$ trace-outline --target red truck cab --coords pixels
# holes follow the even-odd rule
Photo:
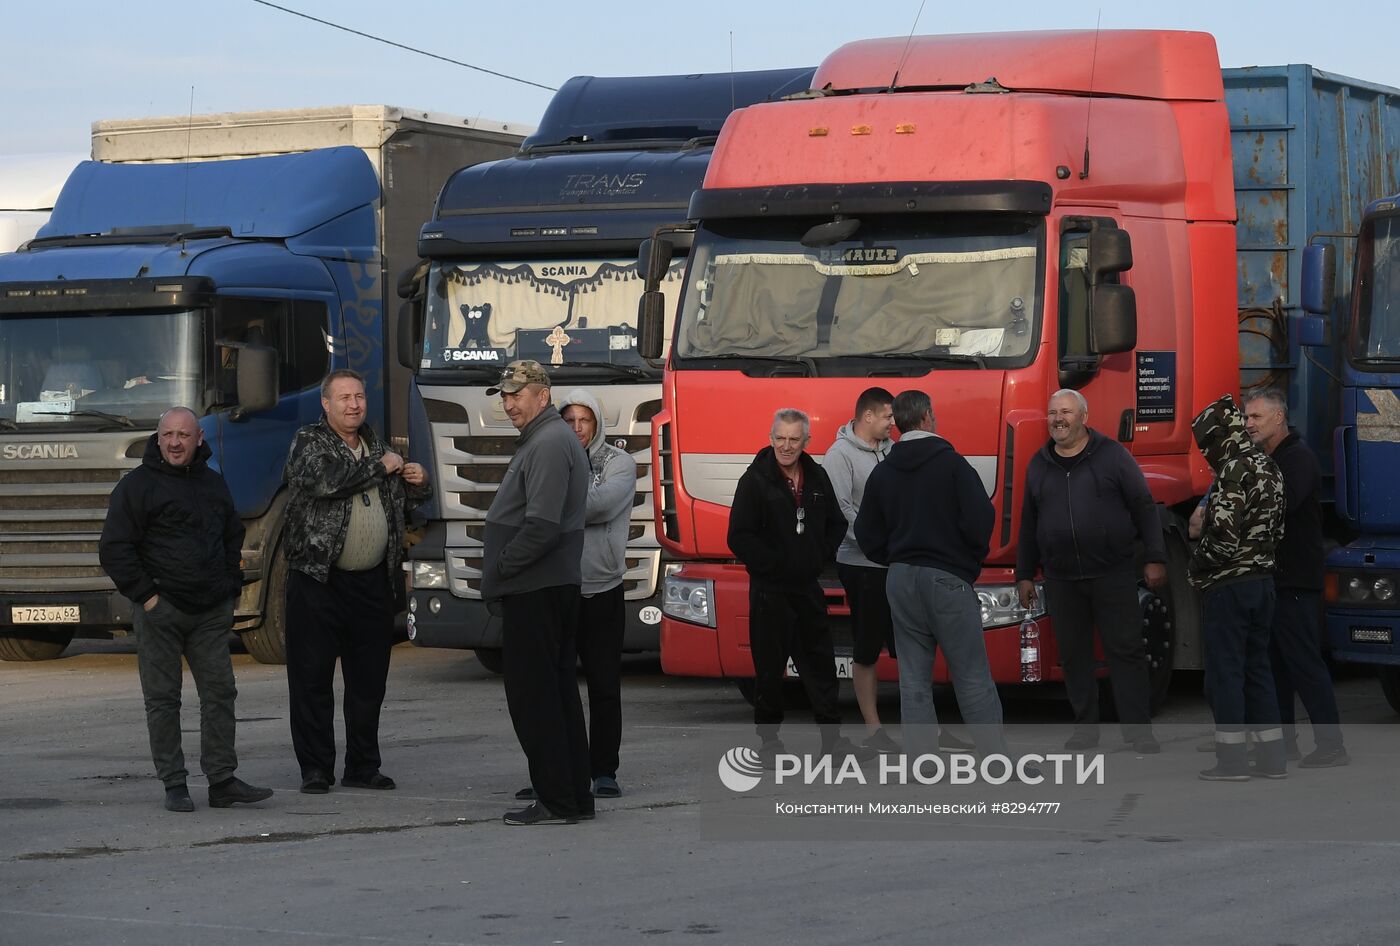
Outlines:
[[[1052,627],[1038,613],[1039,639],[1023,642],[1013,572],[1026,464],[1047,439],[1046,406],[1051,392],[1071,386],[1088,398],[1090,426],[1124,443],[1138,460],[1161,507],[1172,590],[1162,603],[1143,591],[1144,627],[1159,689],[1174,667],[1200,666],[1199,629],[1185,575],[1185,515],[1209,483],[1209,471],[1193,447],[1189,421],[1209,401],[1238,388],[1234,197],[1228,115],[1215,44],[1208,34],[1164,31],[1086,31],[919,37],[860,41],[839,48],[818,69],[808,95],[735,111],[724,125],[703,185],[690,202],[693,243],[674,326],[652,463],[660,542],[680,562],[667,577],[661,636],[664,670],[685,675],[749,678],[747,575],[726,545],[728,514],[737,480],[767,441],[774,411],[795,406],[812,418],[810,452],[820,460],[864,388],[922,389],[931,395],[938,429],[976,468],[998,515],[978,586],[993,677],[1001,684],[1060,678]],[[834,572],[826,587],[839,655],[847,609]],[[659,292],[643,299],[642,336],[658,335]],[[892,660],[881,656],[880,679],[898,679]],[[652,263],[665,255],[666,234],[658,233]]]

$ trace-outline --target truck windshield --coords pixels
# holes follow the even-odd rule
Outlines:
[[[174,405],[185,405],[202,414],[204,406],[201,364],[201,320],[197,311],[181,311],[13,316],[0,320],[0,419],[19,425],[58,424],[86,425],[104,423],[101,413],[127,418],[135,424],[153,424],[164,410]]]
[[[677,368],[732,368],[732,360],[790,359],[816,365],[822,373],[841,373],[843,362],[855,366],[872,358],[909,360],[913,364],[1013,367],[1025,364],[1031,356],[1040,310],[1041,264],[1044,228],[1042,219],[1003,215],[866,218],[850,238],[829,246],[804,247],[802,237],[818,220],[792,218],[761,221],[713,221],[697,231],[675,345]]]
[[[1349,347],[1352,360],[1359,362],[1400,362],[1400,215],[1373,217],[1362,228],[1358,245],[1357,317],[1352,328]]]
[[[488,366],[493,379],[501,366],[516,358],[534,359],[551,368],[551,374],[568,375],[571,364],[581,372],[615,369],[619,377],[660,377],[660,372],[637,354],[637,308],[643,287],[635,259],[558,259],[550,260],[471,262],[434,262],[429,275],[427,315],[422,369],[434,369]],[[685,261],[674,262],[663,286],[679,286]]]

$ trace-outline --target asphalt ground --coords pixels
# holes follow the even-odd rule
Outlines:
[[[0,944],[552,944],[642,942],[825,943],[1394,943],[1400,940],[1400,837],[1393,714],[1372,677],[1346,670],[1337,685],[1355,763],[1346,769],[1296,770],[1286,782],[1205,783],[1194,777],[1212,758],[1194,749],[1211,728],[1196,676],[1182,676],[1156,726],[1165,751],[1151,758],[1109,751],[1109,785],[1096,798],[1062,795],[1076,814],[982,821],[974,818],[789,818],[772,812],[783,790],[765,785],[746,800],[750,821],[727,814],[742,799],[716,783],[716,747],[751,734],[748,709],[730,683],[664,677],[651,657],[626,658],[622,799],[600,801],[598,820],[573,826],[505,827],[500,818],[528,779],[505,707],[502,683],[466,653],[396,646],[381,730],[385,772],[399,781],[396,792],[336,789],[324,796],[301,795],[287,727],[285,671],[237,655],[240,776],[277,792],[260,806],[208,809],[203,777],[191,777],[194,814],[167,813],[149,759],[133,644],[126,641],[78,643],[58,662],[0,665]],[[1003,699],[1014,742],[1051,742],[1069,721],[1063,701],[1049,689]],[[1027,796],[940,785],[917,797],[974,802]],[[191,770],[198,771],[198,722],[186,679],[185,750]],[[882,709],[897,713],[897,691],[887,687]],[[956,718],[951,693],[940,698],[940,714]],[[849,719],[858,715],[847,685],[842,700]]]

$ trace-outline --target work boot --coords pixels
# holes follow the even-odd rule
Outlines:
[[[177,812],[191,812],[196,809],[188,790],[187,785],[183,784],[166,788],[164,806],[168,811]]]
[[[273,794],[272,789],[252,786],[235,777],[231,777],[216,784],[210,784],[208,795],[209,805],[213,808],[226,808],[236,804],[250,804],[265,800]]]

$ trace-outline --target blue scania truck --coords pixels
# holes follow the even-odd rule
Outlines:
[[[397,269],[414,266],[416,237],[443,179],[459,167],[512,154],[522,138],[512,126],[380,106],[350,107],[99,122],[93,128],[94,161],[81,163],[66,182],[47,225],[17,252],[0,256],[0,659],[34,660],[58,657],[73,638],[116,634],[131,626],[131,608],[99,567],[97,546],[111,490],[124,472],[139,464],[160,412],[177,403],[192,407],[245,522],[244,585],[234,622],[251,655],[264,662],[282,661],[285,563],[278,550],[287,493],[282,482],[283,461],[296,428],[320,417],[319,382],[329,368],[350,367],[366,375],[371,423],[404,450],[408,374],[389,358],[400,304],[392,290]]]
[[[485,667],[500,667],[501,625],[479,596],[484,517],[514,448],[516,434],[497,399],[484,393],[512,358],[533,358],[549,367],[556,396],[581,386],[603,402],[606,437],[638,458],[639,474],[626,554],[627,650],[657,650],[663,562],[653,523],[650,466],[651,418],[660,408],[662,364],[637,354],[638,248],[657,226],[684,219],[691,194],[702,182],[715,138],[731,110],[808,89],[812,68],[723,74],[624,78],[576,77],[564,84],[548,106],[537,131],[510,158],[461,170],[448,180],[417,245],[424,262],[416,278],[403,286],[419,314],[413,351],[403,360],[416,371],[409,420],[415,458],[431,471],[434,494],[423,539],[411,549],[410,637],[420,646],[474,649]],[[677,260],[662,285],[677,285],[684,261]]]

